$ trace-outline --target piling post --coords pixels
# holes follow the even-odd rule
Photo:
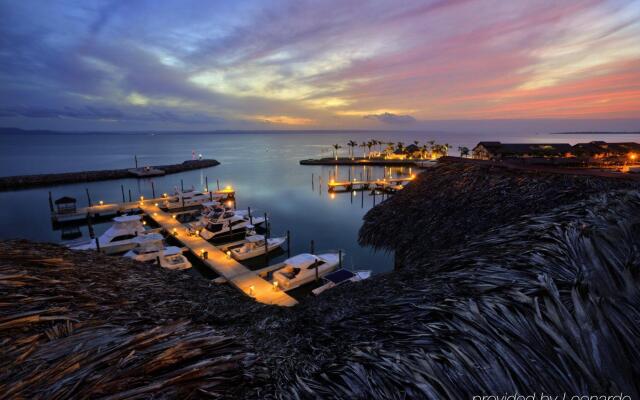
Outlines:
[[[156,262],[159,267],[160,264],[160,257],[158,256],[156,256]]]
[[[54,212],[54,207],[52,198],[52,194],[50,190],[48,193],[48,201],[51,214],[52,213]]]
[[[91,199],[90,195],[89,190],[88,188],[85,189],[86,191],[88,202],[89,207],[93,206],[92,205]]]
[[[311,240],[310,245],[310,253],[313,254],[314,254],[315,251],[314,246],[315,248],[314,244],[314,240]]]
[[[251,212],[251,208],[249,206],[248,208],[248,213],[250,224],[253,225],[253,221]]]
[[[312,180],[311,178],[312,187],[312,191],[314,191],[315,190],[314,185],[315,176],[313,172],[312,174]]]
[[[124,203],[126,202],[125,198],[125,194],[123,185],[121,185],[122,201]]]
[[[205,176],[205,188],[208,193],[209,191],[208,180],[208,176]]]
[[[269,230],[270,230],[268,218],[266,211],[264,214],[265,228],[265,234],[268,235],[269,235]]]
[[[100,243],[99,237],[97,236],[95,237],[96,245],[97,252],[101,252]]]
[[[151,181],[152,191],[152,196],[155,200],[156,197],[155,192],[155,188],[154,183],[155,182]]]
[[[220,188],[219,179],[216,179],[217,189],[219,192]]]
[[[138,164],[137,155],[134,155],[135,165],[136,170],[138,168]]]
[[[348,172],[348,180],[351,181],[351,167],[349,167]]]
[[[340,250],[338,251],[339,259],[339,269],[343,268],[342,267],[342,250]]]
[[[290,232],[288,229],[286,234],[287,242],[287,258],[290,258],[291,256],[291,254],[290,235],[291,237]]]
[[[184,192],[183,179],[180,180],[181,184],[181,192]]]
[[[361,191],[361,208],[365,207],[364,206],[364,195],[365,191],[363,191],[365,190]]]
[[[212,192],[209,192],[210,201],[213,201],[212,194]]]
[[[375,208],[376,202],[376,190],[374,187],[373,194],[373,205]]]
[[[128,189],[128,194],[129,202],[132,202],[131,189]]]

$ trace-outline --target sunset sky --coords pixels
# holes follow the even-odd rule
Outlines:
[[[561,128],[589,129],[580,119],[599,119],[599,129],[640,129],[640,1],[347,1],[103,1],[0,1],[0,126],[61,129],[192,129],[428,129],[447,123],[470,130],[475,119],[490,127],[492,120],[567,119]]]

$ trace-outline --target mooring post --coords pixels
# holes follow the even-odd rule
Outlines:
[[[314,244],[314,240],[311,240],[310,245],[310,253],[313,254],[314,254],[314,249],[315,251],[314,246],[315,248]]]
[[[121,185],[122,201],[124,204],[126,200],[125,198],[125,194],[123,185]]]
[[[135,165],[136,170],[138,168],[138,164],[137,155],[134,155]]]
[[[128,194],[129,202],[132,202],[131,189],[128,189]]]
[[[52,213],[54,212],[54,207],[52,198],[52,194],[50,190],[48,193],[48,200],[51,214]]]
[[[265,234],[268,235],[270,230],[268,218],[266,211],[264,214],[265,228]]]
[[[313,172],[312,174],[312,181],[311,179],[312,187],[312,191],[315,191],[314,184],[315,177]]]
[[[343,268],[342,267],[342,250],[340,250],[338,251],[339,259],[339,269]]]
[[[89,235],[91,239],[95,239],[95,235],[91,221],[91,217],[89,213],[87,211],[86,218],[86,219],[88,230]]]
[[[207,175],[206,177],[205,175],[205,188],[207,192],[209,192],[208,179]]]
[[[180,180],[181,184],[181,192],[184,192],[183,179]]]
[[[159,266],[160,264],[160,257],[158,256],[156,256],[156,262]]]
[[[220,188],[219,179],[216,179],[217,189],[219,192]]]
[[[88,202],[89,207],[93,206],[92,205],[91,199],[90,195],[89,190],[90,189],[86,188],[86,191]]]
[[[373,205],[375,208],[376,202],[376,190],[374,187],[373,194]]]
[[[290,232],[288,229],[286,234],[287,240],[287,258],[289,258],[291,257],[291,253],[290,236]]]
[[[365,190],[361,191],[361,208],[365,207],[364,206],[364,195],[365,191],[363,191]]]
[[[349,167],[348,172],[348,180],[351,181],[351,167]]]
[[[152,196],[155,200],[156,197],[155,192],[155,188],[154,183],[155,182],[151,181],[152,191]]]
[[[212,194],[212,192],[209,192],[210,201],[213,201]]]
[[[101,252],[99,236],[98,236],[95,237],[96,245],[97,252]]]
[[[252,215],[251,213],[251,209],[252,208],[248,207],[248,214],[251,226],[252,225],[253,225]]]

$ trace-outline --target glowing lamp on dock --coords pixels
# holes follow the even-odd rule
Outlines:
[[[102,206],[104,203],[101,199],[99,202],[100,203],[98,204]]]
[[[204,258],[204,256],[205,250],[203,249],[201,249],[200,252],[201,257]]]
[[[273,281],[273,290],[276,291],[278,290],[278,283],[277,281]]]
[[[147,222],[143,220],[142,223],[144,226],[145,224],[146,226]]]
[[[633,161],[635,161],[637,158],[637,154],[633,153],[630,153],[629,155],[629,159]]]
[[[144,196],[140,196],[140,201],[142,202],[144,200]]]
[[[172,217],[174,219],[176,219],[177,215],[176,217],[176,214],[173,214]]]
[[[254,297],[255,295],[255,285],[251,285],[249,288],[249,296]]]
[[[177,236],[178,235],[177,228],[173,228],[173,232],[172,230],[174,236]]]
[[[230,259],[231,257],[231,251],[227,251],[226,254],[227,258]]]
[[[226,204],[228,208],[231,208],[233,206],[233,202],[232,201],[228,201]]]
[[[157,203],[154,204],[157,208],[159,204]]]
[[[157,212],[154,212],[153,215],[154,217],[157,216]]]
[[[166,198],[167,197],[167,193],[163,193],[162,197]]]

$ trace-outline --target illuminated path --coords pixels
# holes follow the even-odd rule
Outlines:
[[[284,306],[293,306],[297,304],[296,300],[281,290],[274,290],[273,286],[255,272],[250,270],[199,236],[190,236],[185,227],[170,214],[163,211],[152,203],[146,202],[137,205],[170,234],[177,232],[176,238],[194,254],[200,256],[204,250],[208,253],[208,259],[200,259],[210,268],[216,272],[234,286],[257,301],[266,304]]]

